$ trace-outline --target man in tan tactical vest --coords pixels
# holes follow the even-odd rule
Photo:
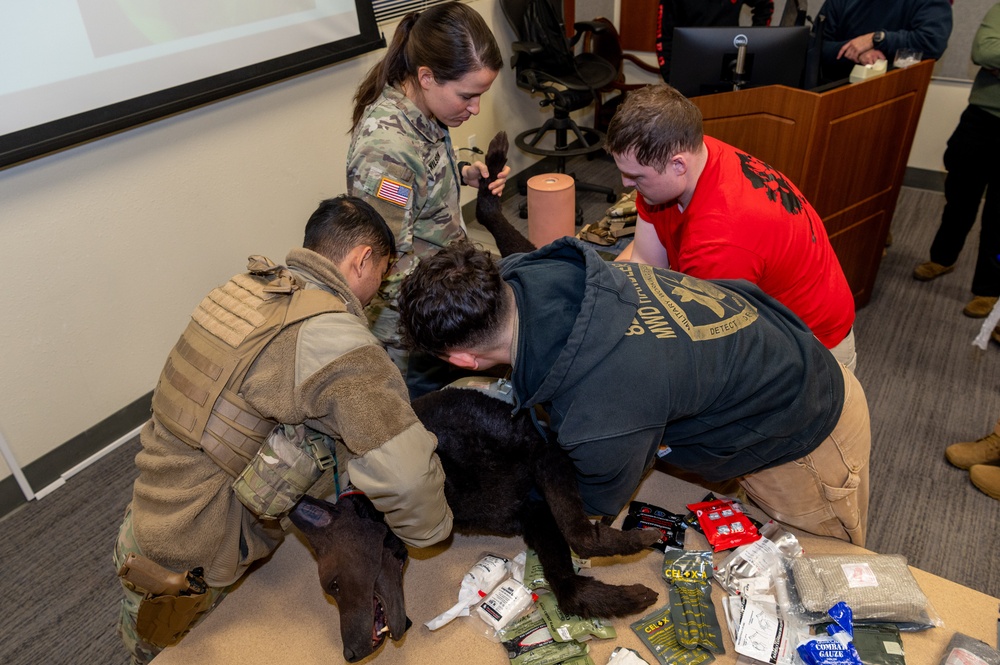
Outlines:
[[[409,406],[406,386],[397,368],[368,328],[364,311],[396,254],[393,235],[379,214],[361,199],[345,196],[323,201],[307,222],[303,249],[292,249],[282,267],[261,256],[250,257],[248,269],[205,297],[169,356],[153,394],[152,417],[140,434],[142,449],[135,458],[139,473],[115,549],[115,560],[125,593],[119,631],[135,663],[147,663],[163,648],[176,642],[218,602],[253,562],[270,554],[284,537],[279,522],[336,458],[339,480],[366,493],[398,536],[412,546],[427,546],[445,539],[451,531],[452,515],[443,493],[444,476],[435,452],[436,438],[422,426]]]

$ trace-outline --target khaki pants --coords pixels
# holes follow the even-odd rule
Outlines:
[[[852,327],[846,337],[836,346],[830,349],[836,360],[846,366],[852,373],[856,372],[857,357],[854,332]]]
[[[844,405],[839,421],[829,436],[810,454],[800,459],[742,477],[739,482],[753,502],[774,519],[812,534],[837,538],[864,547],[866,535],[869,493],[869,462],[871,438],[868,408],[863,390],[852,372],[842,366],[845,385]]]

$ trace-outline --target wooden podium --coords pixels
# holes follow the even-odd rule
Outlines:
[[[804,194],[822,218],[852,290],[858,309],[869,301],[903,179],[906,163],[935,61],[923,61],[907,68],[893,70],[879,77],[818,93],[777,85],[698,97],[691,99],[703,112],[705,133],[740,148],[784,173]]]

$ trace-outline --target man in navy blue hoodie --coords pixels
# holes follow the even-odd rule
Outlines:
[[[924,59],[939,59],[945,51],[953,24],[951,0],[826,0],[818,13],[818,17],[823,17],[822,78],[829,81],[847,78],[855,64],[871,64],[880,59],[893,61],[897,50],[904,48],[919,51]]]
[[[411,345],[467,369],[479,370],[510,363],[516,408],[542,407],[560,444],[573,459],[584,504],[590,515],[615,515],[625,506],[658,456],[711,482],[736,478],[752,500],[775,519],[812,533],[864,544],[867,518],[870,427],[864,393],[854,376],[839,363],[796,316],[753,284],[740,280],[705,281],[664,269],[629,263],[608,263],[576,238],[565,238],[530,253],[511,255],[501,261],[467,243],[455,244],[424,261],[403,281],[399,303],[404,339]]]

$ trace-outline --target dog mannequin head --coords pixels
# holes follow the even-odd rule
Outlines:
[[[386,525],[381,515],[362,493],[343,495],[335,505],[306,495],[288,517],[308,540],[317,558],[320,581],[324,591],[334,598],[340,610],[341,633],[345,661],[355,662],[373,653],[383,642],[387,634],[394,640],[399,640],[411,624],[405,613],[402,579],[403,568],[408,555],[405,545]]]

